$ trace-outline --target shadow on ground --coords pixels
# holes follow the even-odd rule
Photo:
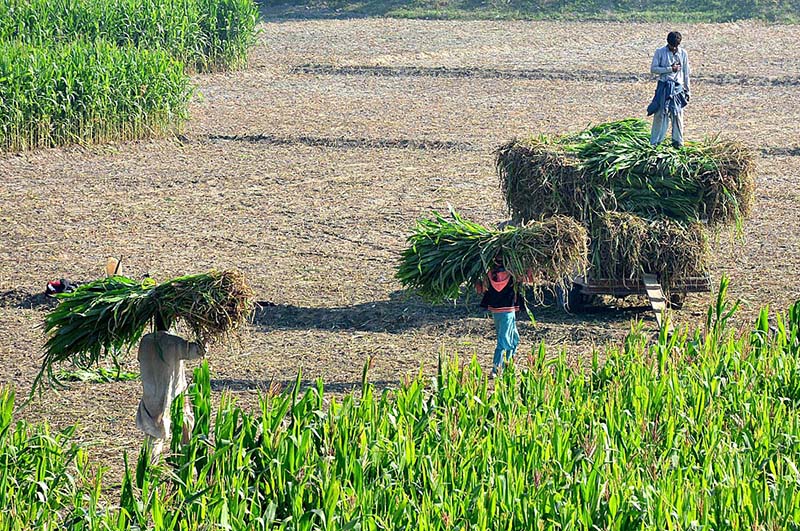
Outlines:
[[[347,330],[371,332],[401,333],[409,329],[422,328],[433,325],[439,325],[481,315],[476,298],[471,301],[461,301],[457,304],[439,305],[427,304],[417,297],[408,295],[401,291],[392,292],[388,300],[376,301],[338,307],[305,307],[275,304],[268,301],[259,301],[253,324],[264,331],[279,330]]]
[[[645,73],[621,72],[602,70],[543,68],[513,69],[502,69],[486,67],[448,67],[349,65],[344,66],[327,64],[302,64],[291,68],[292,73],[300,74],[352,76],[463,78],[582,81],[596,81],[610,83],[626,83],[652,81],[652,75]],[[691,79],[709,84],[722,85],[765,86],[800,86],[800,76],[792,75],[780,77],[771,77],[731,74],[709,74],[695,73]]]
[[[385,17],[396,10],[407,6],[408,2],[393,0],[386,0],[351,2],[299,2],[294,4],[269,0],[255,0],[262,20],[273,22],[296,20],[334,20],[375,17]]]
[[[13,289],[0,294],[0,307],[24,309],[52,309],[58,305],[58,300],[45,294],[44,292],[33,293],[25,290]]]
[[[338,307],[305,307],[275,304],[268,301],[260,301],[254,320],[255,327],[265,332],[276,330],[342,330],[391,333],[403,333],[407,330],[454,325],[465,319],[485,317],[485,313],[479,306],[477,297],[465,298],[454,304],[435,305],[426,303],[419,298],[402,291],[395,291],[385,300]],[[594,323],[599,324],[623,324],[649,315],[649,306],[643,305],[610,306],[601,304],[587,307],[579,314],[568,314],[556,306],[550,297],[546,297],[541,304],[531,308],[537,322],[544,324],[561,325]],[[527,319],[521,312],[519,319]]]

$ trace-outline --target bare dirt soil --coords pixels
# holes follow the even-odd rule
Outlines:
[[[186,130],[176,138],[0,155],[0,385],[14,385],[21,396],[29,392],[44,341],[40,326],[50,303],[40,295],[48,280],[62,278],[83,281],[99,278],[107,256],[122,256],[127,275],[160,279],[216,268],[240,268],[248,277],[263,303],[240,348],[217,349],[208,356],[217,395],[226,390],[248,405],[272,382],[289,385],[301,369],[304,382],[323,377],[328,390],[341,394],[359,385],[364,362],[374,356],[370,379],[380,387],[393,387],[407,375],[434,371],[438,354],[477,356],[488,366],[493,346],[493,324],[473,304],[432,307],[404,294],[393,277],[396,261],[415,219],[451,204],[473,220],[492,224],[506,217],[492,161],[495,147],[514,136],[575,130],[596,122],[642,115],[655,87],[648,73],[651,54],[672,27],[650,24],[365,20],[267,21],[247,70],[195,77],[198,94]],[[800,297],[797,272],[800,265],[800,141],[796,130],[800,119],[800,27],[734,24],[681,26],[695,77],[686,123],[690,140],[721,131],[739,138],[758,152],[758,186],[754,216],[745,224],[743,244],[722,233],[714,243],[713,275],[732,278],[731,295],[746,302],[737,322],[745,327],[763,304],[780,311]],[[124,450],[137,452],[141,436],[133,426],[140,382],[70,385],[69,390],[44,392],[20,412],[20,417],[61,427],[78,421],[80,440],[96,445],[89,453],[118,479]],[[520,324],[523,351],[545,340],[553,352],[563,349],[577,361],[623,338],[632,320],[645,319],[650,330],[656,327],[640,300],[617,308],[598,308],[582,316],[567,316],[554,308],[534,308],[537,324]],[[712,295],[692,295],[676,317],[680,325],[699,327]],[[136,370],[135,355],[129,355],[127,369]]]

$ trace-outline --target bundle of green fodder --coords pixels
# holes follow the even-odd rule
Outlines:
[[[190,331],[196,340],[205,342],[224,339],[235,332],[247,321],[253,310],[254,293],[240,273],[234,271],[212,272],[180,277],[157,285],[151,278],[143,282],[120,276],[114,276],[80,286],[76,291],[59,295],[60,303],[45,319],[44,328],[48,338],[44,348],[43,363],[35,384],[45,375],[52,381],[58,381],[53,372],[54,365],[68,359],[83,369],[96,362],[105,354],[115,355],[128,349],[139,341],[146,328],[159,317],[164,323],[179,323]]]
[[[463,284],[471,285],[483,278],[497,255],[502,255],[504,266],[519,279],[532,272],[531,283],[536,286],[559,283],[572,274],[585,270],[587,251],[587,231],[581,224],[569,217],[555,216],[543,221],[532,221],[519,226],[508,226],[501,230],[491,230],[479,224],[468,221],[453,211],[449,220],[434,211],[434,218],[417,221],[414,232],[407,240],[409,247],[403,251],[396,276],[405,287],[415,291],[428,301],[435,302],[458,298]]]
[[[712,137],[701,142],[689,142],[677,150],[667,143],[651,146],[648,123],[639,119],[629,119],[599,125],[578,133],[551,137],[541,136],[522,141],[514,140],[498,148],[496,164],[505,198],[514,220],[542,219],[555,214],[567,215],[589,224],[595,215],[610,211],[628,212],[648,218],[664,217],[685,222],[704,221],[711,225],[722,225],[740,221],[749,214],[754,192],[754,158],[752,152],[738,142]]]
[[[643,273],[653,273],[658,275],[661,283],[668,290],[678,281],[707,274],[709,249],[705,227],[700,223],[685,224],[667,219],[650,220],[628,213],[608,212],[595,217],[591,230],[590,261],[590,277],[597,278],[638,281]]]

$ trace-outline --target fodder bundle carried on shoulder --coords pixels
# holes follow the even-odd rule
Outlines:
[[[45,319],[44,328],[48,338],[45,345],[42,366],[36,382],[44,375],[54,382],[53,365],[68,359],[83,369],[97,362],[105,353],[115,355],[132,347],[139,341],[148,325],[159,319],[166,324],[179,322],[193,334],[195,340],[206,342],[222,339],[235,332],[247,321],[253,310],[254,293],[240,273],[234,271],[212,272],[180,277],[157,285],[151,278],[143,282],[120,276],[114,276],[80,286],[76,291],[59,295],[60,303]]]
[[[668,290],[677,282],[694,277],[702,277],[708,273],[708,239],[702,223],[695,223],[686,225],[669,219],[649,220],[629,213],[609,212],[595,218],[591,231],[589,279],[639,280],[644,272],[657,274],[663,287]]]
[[[514,140],[498,148],[496,164],[507,205],[514,218],[519,220],[540,219],[557,214],[567,215],[588,223],[595,215],[610,211],[628,212],[647,218],[665,217],[686,222],[702,221],[722,225],[740,221],[750,213],[754,188],[754,156],[748,149],[738,142],[713,138],[676,148],[666,143],[651,146],[649,128],[645,120],[629,119],[599,125],[578,133],[551,137],[541,136],[522,141]]]
[[[414,232],[407,240],[409,247],[403,251],[396,275],[405,288],[414,290],[427,300],[435,302],[458,298],[464,284],[474,284],[484,276],[498,254],[502,254],[505,266],[514,276],[521,278],[531,271],[533,285],[560,283],[575,272],[584,270],[587,253],[587,232],[576,220],[558,215],[541,222],[533,221],[520,226],[508,226],[501,230],[491,230],[479,224],[471,222],[452,212],[450,220],[435,212],[434,218],[417,221]]]

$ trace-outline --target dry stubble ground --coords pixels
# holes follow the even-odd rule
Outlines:
[[[467,358],[475,353],[487,366],[493,346],[492,322],[470,305],[432,307],[404,296],[393,276],[395,262],[414,219],[451,204],[470,218],[491,224],[505,217],[491,158],[494,147],[513,136],[567,131],[602,121],[642,115],[654,87],[647,73],[651,54],[669,29],[664,25],[516,22],[439,22],[370,19],[334,21],[274,21],[266,23],[247,70],[195,77],[199,95],[183,137],[171,139],[0,155],[0,382],[28,394],[44,339],[39,328],[48,305],[38,294],[50,278],[88,280],[98,277],[107,255],[123,256],[127,274],[161,279],[211,268],[238,268],[245,272],[264,304],[240,349],[217,349],[209,355],[215,391],[228,390],[248,405],[272,381],[289,385],[300,368],[306,381],[322,376],[331,392],[345,392],[358,384],[363,363],[374,355],[371,381],[387,388],[420,369],[430,374],[441,351]],[[696,76],[686,122],[690,139],[721,131],[737,136],[760,153],[755,214],[745,227],[745,243],[733,245],[725,234],[715,243],[714,276],[730,275],[733,295],[748,302],[738,321],[744,326],[764,303],[781,310],[798,298],[800,144],[798,140],[800,71],[800,26],[730,25],[681,26]],[[133,425],[139,382],[71,385],[67,391],[48,391],[20,413],[22,417],[61,426],[80,421],[80,439],[98,445],[90,451],[118,480],[123,450],[137,451],[140,438]],[[552,308],[536,308],[537,325],[521,324],[523,351],[543,340],[577,359],[624,336],[634,318],[651,319],[642,307],[566,317]],[[711,295],[696,295],[676,317],[682,325],[698,326]]]

